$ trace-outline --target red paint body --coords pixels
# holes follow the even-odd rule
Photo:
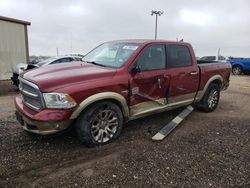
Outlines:
[[[44,67],[24,73],[22,77],[38,86],[41,92],[49,92],[68,93],[79,104],[88,97],[101,92],[115,92],[124,96],[127,101],[128,107],[145,101],[148,99],[137,97],[131,97],[131,89],[138,86],[142,92],[155,99],[174,97],[197,92],[202,90],[210,78],[215,75],[220,75],[223,79],[223,86],[227,87],[229,84],[229,79],[231,66],[227,63],[221,63],[198,65],[197,64],[193,50],[190,44],[181,42],[155,41],[129,40],[128,43],[136,43],[141,45],[139,47],[125,65],[120,68],[109,68],[80,62],[78,63],[55,65]],[[187,46],[192,58],[192,66],[185,67],[171,68],[163,70],[157,70],[142,72],[132,75],[129,72],[136,61],[139,55],[145,47],[154,44],[175,44]],[[38,121],[63,121],[68,119],[74,110],[62,110],[44,109],[39,112],[37,112],[23,105],[19,95],[17,95],[15,102],[18,110],[23,114],[30,119]],[[160,78],[162,88],[159,88],[157,80]],[[190,75],[191,72],[198,72],[198,75]],[[195,93],[193,97],[195,99]]]

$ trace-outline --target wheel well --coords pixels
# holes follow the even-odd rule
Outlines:
[[[243,68],[242,67],[240,64],[236,64],[232,66],[232,68],[237,67]]]
[[[213,83],[218,85],[221,90],[223,85],[221,80],[217,79],[213,81],[209,84],[212,84]]]
[[[129,119],[128,118],[126,115],[126,114],[123,107],[122,108],[122,104],[118,101],[114,99],[101,99],[103,100],[99,100],[92,103],[85,107],[81,112],[81,114],[83,113],[94,105],[101,102],[106,101],[112,102],[113,103],[117,105],[120,109],[122,113],[125,120]]]

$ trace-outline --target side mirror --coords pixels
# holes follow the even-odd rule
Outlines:
[[[138,73],[139,72],[141,72],[141,68],[137,65],[135,65],[131,68],[130,73],[134,75]]]

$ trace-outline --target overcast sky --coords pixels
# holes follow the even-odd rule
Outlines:
[[[59,55],[70,53],[72,45],[72,52],[84,54],[99,44],[106,41],[120,39],[154,39],[154,31],[155,17],[150,15],[151,10],[160,10],[165,12],[159,19],[158,26],[158,38],[168,40],[183,39],[193,45],[197,56],[210,55],[216,55],[219,47],[221,50],[221,54],[227,56],[237,56],[250,57],[250,1],[248,0],[183,0],[126,0],[122,1],[118,0],[15,0],[0,0],[0,15],[24,20],[32,22],[29,28],[29,46],[31,55],[56,55],[56,48],[59,47]]]

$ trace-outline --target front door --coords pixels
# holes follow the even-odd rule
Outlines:
[[[165,106],[167,102],[167,96],[169,84],[169,80],[166,74],[166,57],[165,46],[156,44],[155,45],[151,45],[145,48],[141,53],[136,61],[134,68],[136,65],[139,69],[139,71],[131,74],[130,81],[130,111],[132,116],[137,116],[153,110],[162,106]]]

